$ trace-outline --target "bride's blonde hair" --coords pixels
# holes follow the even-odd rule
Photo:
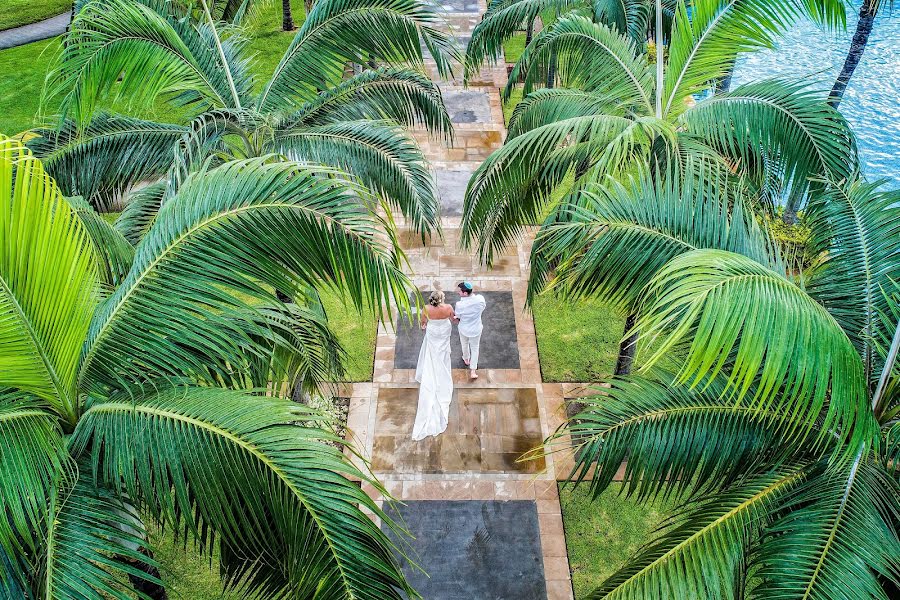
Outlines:
[[[436,307],[444,302],[445,296],[440,284],[438,282],[434,282],[433,285],[434,290],[431,293],[429,297],[429,304]]]

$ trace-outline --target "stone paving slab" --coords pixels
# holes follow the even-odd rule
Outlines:
[[[486,299],[486,308],[482,316],[484,327],[480,348],[479,369],[518,369],[520,365],[512,293],[500,291],[479,291]],[[394,364],[394,369],[415,369],[424,335],[417,323],[411,323],[406,319],[400,319],[398,325]],[[466,369],[466,365],[462,362],[461,347],[455,324],[451,339],[451,358],[453,368]],[[454,304],[460,299],[457,292],[446,292],[446,302]],[[427,297],[427,293],[422,293],[423,303]]]
[[[466,188],[474,172],[474,168],[461,165],[451,169],[447,168],[435,168],[436,183],[441,203],[441,216],[461,216]]]
[[[455,388],[449,414],[447,430],[439,436],[413,441],[411,437],[418,401],[418,387],[381,387],[378,392],[372,455],[372,470],[378,473],[539,473],[547,467],[544,459],[520,460],[524,454],[539,446],[543,438],[537,394],[534,388],[503,388],[459,387]]]
[[[413,536],[410,557],[426,571],[427,576],[400,557],[408,581],[427,600],[544,600],[548,597],[540,539],[540,520],[535,501],[513,500],[509,501],[409,501],[404,504],[386,507],[388,514],[405,525]],[[388,535],[397,539],[392,531],[387,530]]]

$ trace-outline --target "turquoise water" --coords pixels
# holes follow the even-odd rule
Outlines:
[[[896,7],[892,15],[887,12],[878,17],[864,55],[846,91],[840,108],[857,135],[864,172],[870,180],[884,178],[889,180],[888,187],[900,188],[900,7]],[[822,31],[808,21],[794,27],[781,41],[776,50],[759,52],[742,56],[738,61],[732,86],[750,81],[772,77],[807,78],[813,87],[828,92],[842,66],[856,25],[858,8],[848,9],[847,31],[833,32]]]

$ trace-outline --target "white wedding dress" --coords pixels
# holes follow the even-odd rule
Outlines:
[[[412,438],[415,442],[426,437],[439,435],[446,429],[453,390],[453,384],[451,371],[450,342],[452,327],[450,318],[428,320],[425,335],[421,348],[417,365],[415,379],[420,383],[418,404]]]

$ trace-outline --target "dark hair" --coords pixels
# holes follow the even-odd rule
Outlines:
[[[464,281],[459,283],[457,287],[462,291],[469,293],[473,292],[473,287],[471,283]]]

